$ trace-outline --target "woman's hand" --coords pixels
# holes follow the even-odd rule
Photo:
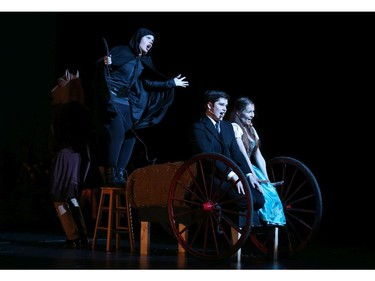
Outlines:
[[[263,190],[260,184],[260,180],[252,173],[248,174],[247,176],[252,186],[260,192],[263,193]]]
[[[185,81],[183,80],[187,78],[185,77],[181,77],[181,74],[178,75],[178,76],[174,78],[174,82],[176,86],[181,87],[187,88],[185,87],[189,86],[189,82],[187,81]]]

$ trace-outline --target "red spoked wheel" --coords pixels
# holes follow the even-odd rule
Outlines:
[[[280,198],[283,204],[287,226],[279,228],[278,246],[279,254],[293,254],[302,251],[312,242],[318,231],[321,222],[323,207],[320,189],[317,181],[315,177],[308,167],[301,162],[293,158],[280,156],[273,158],[268,161],[268,174],[271,182],[284,182],[281,185],[276,187]],[[269,243],[276,243],[270,240],[270,236],[264,232],[260,231],[253,231],[250,235],[252,241],[262,252],[267,253],[271,248]]]
[[[218,260],[231,257],[236,254],[248,237],[251,229],[252,209],[252,199],[247,179],[239,167],[231,160],[223,155],[215,153],[202,153],[191,158],[178,169],[170,185],[168,201],[168,214],[173,233],[181,246],[190,254],[198,258],[209,260]],[[218,167],[224,168],[226,174],[231,170],[237,174],[244,188],[244,193],[239,198],[231,196],[232,192],[238,193],[237,184],[229,181],[219,173]],[[239,200],[246,200],[246,211],[235,208]],[[240,219],[244,222],[239,226]]]

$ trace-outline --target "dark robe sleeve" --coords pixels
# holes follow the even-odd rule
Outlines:
[[[147,92],[147,104],[146,109],[143,113],[142,118],[135,125],[135,129],[140,129],[155,125],[161,122],[165,115],[168,109],[174,101],[174,89],[175,85],[173,81],[167,80],[165,76],[162,75],[158,72],[146,66],[144,72],[143,77],[147,77],[148,80],[158,81],[162,81],[165,83],[154,83],[154,87],[151,86],[152,83],[146,83],[147,85],[142,84],[142,88]]]
[[[97,114],[99,118],[103,123],[107,123],[114,118],[117,114],[112,102],[111,97],[109,85],[107,81],[108,79],[108,74],[109,70],[104,63],[104,58],[100,58],[102,59],[97,60],[95,64],[95,71],[93,88],[93,92],[95,97],[96,109]]]

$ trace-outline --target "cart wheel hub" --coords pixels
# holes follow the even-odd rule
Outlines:
[[[215,206],[215,204],[213,202],[209,201],[203,204],[203,210],[206,211],[213,211]]]

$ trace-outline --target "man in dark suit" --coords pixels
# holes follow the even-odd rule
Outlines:
[[[219,153],[229,158],[238,165],[249,180],[251,188],[250,189],[253,200],[253,209],[256,211],[263,207],[265,200],[260,190],[254,188],[251,170],[247,163],[245,158],[241,152],[236,141],[232,125],[229,121],[223,120],[226,113],[229,99],[229,95],[223,91],[213,90],[205,91],[204,97],[205,109],[205,114],[200,120],[193,124],[190,133],[190,142],[192,146],[192,150],[193,154],[206,153]],[[238,176],[234,171],[226,170],[218,165],[217,170],[221,173],[226,172],[227,183],[233,182],[237,182],[237,193],[234,189],[228,196],[237,198],[244,193],[243,185]],[[236,200],[237,206],[241,211],[245,211],[246,203],[240,200]],[[254,217],[253,224],[257,224],[257,218]]]

